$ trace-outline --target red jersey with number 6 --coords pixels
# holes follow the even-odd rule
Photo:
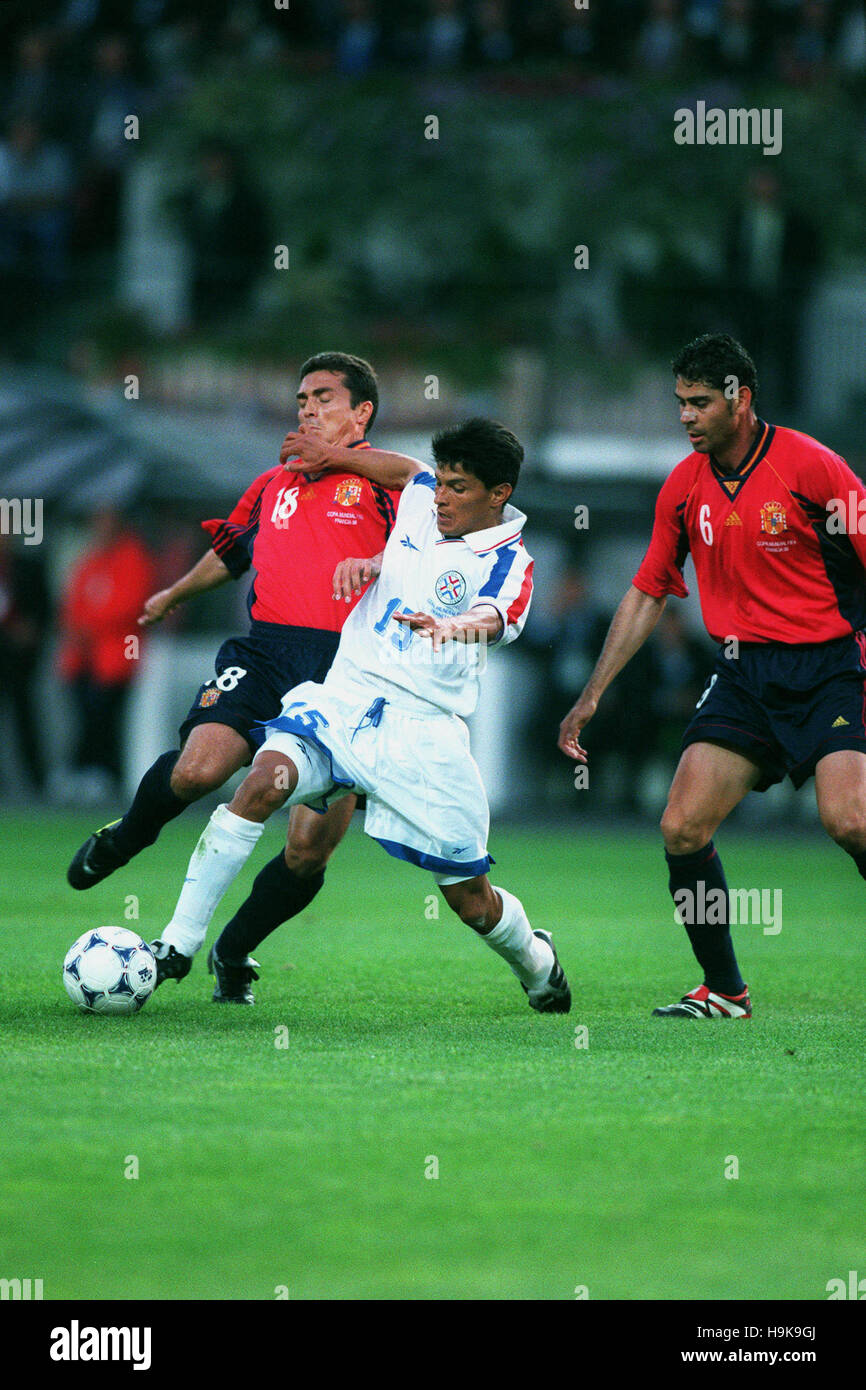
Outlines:
[[[659,492],[651,543],[632,583],[650,596],[688,595],[681,571],[688,553],[692,554],[704,621],[711,636],[720,642],[732,637],[751,643],[823,643],[866,627],[866,488],[841,457],[806,434],[758,421],[758,432],[752,447],[735,472],[724,472],[710,456],[693,452],[675,467]]]
[[[338,632],[358,600],[334,602],[333,577],[337,565],[346,558],[378,555],[390,535],[400,494],[349,472],[328,472],[315,477],[289,471],[278,465],[254,479],[226,520],[207,520],[201,525],[213,537],[212,548],[236,578],[252,565],[255,575],[247,603],[253,621]],[[352,446],[359,449],[372,447],[364,440]]]

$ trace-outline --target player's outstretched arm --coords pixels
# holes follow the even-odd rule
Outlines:
[[[308,434],[292,431],[285,436],[280,452],[280,461],[287,470],[304,472],[314,476],[326,471],[348,471],[359,475],[389,489],[401,490],[424,466],[419,460],[398,453],[374,448],[361,449],[331,444],[312,433]]]
[[[481,604],[454,618],[440,619],[420,612],[392,614],[392,618],[431,640],[434,652],[440,650],[444,643],[452,640],[469,643],[498,640],[504,630],[501,614],[491,606]]]
[[[620,603],[613,618],[597,663],[581,695],[560,724],[558,746],[567,756],[585,764],[588,756],[578,741],[581,731],[595,713],[602,695],[615,677],[642,645],[656,626],[666,603],[666,597],[658,598],[644,593],[632,585]]]
[[[198,594],[220,586],[232,578],[230,570],[211,548],[188,572],[168,588],[158,592],[146,600],[143,611],[138,620],[139,625],[146,627],[156,624],[177,606]]]
[[[340,562],[336,568],[333,579],[333,596],[335,600],[343,599],[347,602],[360,593],[363,587],[377,578],[381,571],[383,551],[377,555],[366,559],[348,558]]]

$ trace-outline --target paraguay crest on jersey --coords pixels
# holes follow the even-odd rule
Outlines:
[[[466,582],[463,574],[456,570],[449,570],[439,576],[435,583],[435,593],[440,602],[449,606],[457,605],[462,600],[466,593]]]

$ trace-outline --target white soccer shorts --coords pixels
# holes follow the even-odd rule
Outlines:
[[[365,831],[394,856],[431,871],[438,884],[455,883],[487,872],[492,861],[487,854],[489,808],[481,777],[470,751],[468,729],[460,718],[420,704],[406,706],[402,692],[391,687],[399,703],[363,685],[304,682],[284,696],[282,715],[267,725],[267,738],[260,751],[285,753],[298,768],[299,782],[286,804],[304,803],[322,812],[338,797],[354,792],[367,794]]]

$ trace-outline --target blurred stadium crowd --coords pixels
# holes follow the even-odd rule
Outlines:
[[[853,0],[605,0],[583,9],[555,0],[294,0],[287,10],[256,0],[55,0],[40,7],[6,0],[0,10],[0,335],[6,356],[60,359],[77,336],[130,343],[130,323],[119,318],[133,298],[118,259],[123,238],[135,238],[143,152],[160,158],[158,220],[179,240],[184,268],[176,309],[167,290],[155,296],[176,330],[225,333],[251,325],[260,357],[308,350],[286,334],[315,315],[320,331],[409,346],[404,317],[422,352],[433,342],[483,358],[497,342],[573,345],[615,362],[641,338],[667,349],[700,329],[709,313],[750,339],[755,355],[795,357],[803,308],[828,252],[856,253],[863,242],[850,205],[818,229],[793,185],[813,168],[816,205],[827,196],[858,135],[843,117],[818,166],[812,158],[823,92],[859,92],[866,69],[866,14]],[[804,90],[791,163],[764,159],[760,178],[716,152],[712,167],[682,149],[668,164],[647,158],[654,140],[671,146],[671,112],[704,74],[720,99],[741,103],[754,80],[763,92]],[[448,112],[448,136],[435,155],[393,117],[398,83],[420,73],[433,90],[404,92],[403,105]],[[563,253],[578,229],[593,249],[593,277],[577,277]],[[301,277],[273,277],[273,245],[290,230]],[[726,281],[751,239],[741,291],[732,297]],[[363,75],[345,104],[334,103],[333,84]],[[710,195],[723,212],[708,225],[699,208]],[[316,139],[346,159],[311,159]],[[386,168],[372,153],[383,132],[390,143]],[[788,401],[797,400],[796,365],[788,375]],[[764,382],[787,373],[765,360]],[[129,115],[141,123],[142,138],[129,138]]]
[[[444,71],[466,67],[493,68],[518,60],[578,60],[598,72],[630,70],[667,74],[705,64],[722,73],[761,73],[804,85],[824,78],[863,75],[864,27],[860,0],[595,0],[393,0],[223,0],[45,0],[36,27],[32,6],[24,0],[4,0],[0,29],[13,83],[7,110],[47,119],[62,113],[64,91],[88,73],[139,82],[153,94],[178,91],[194,77],[201,62],[215,54],[255,63],[287,62],[313,71],[328,67],[351,76],[389,65]],[[106,37],[125,40],[128,66],[124,75],[117,49],[110,58],[102,45]]]

